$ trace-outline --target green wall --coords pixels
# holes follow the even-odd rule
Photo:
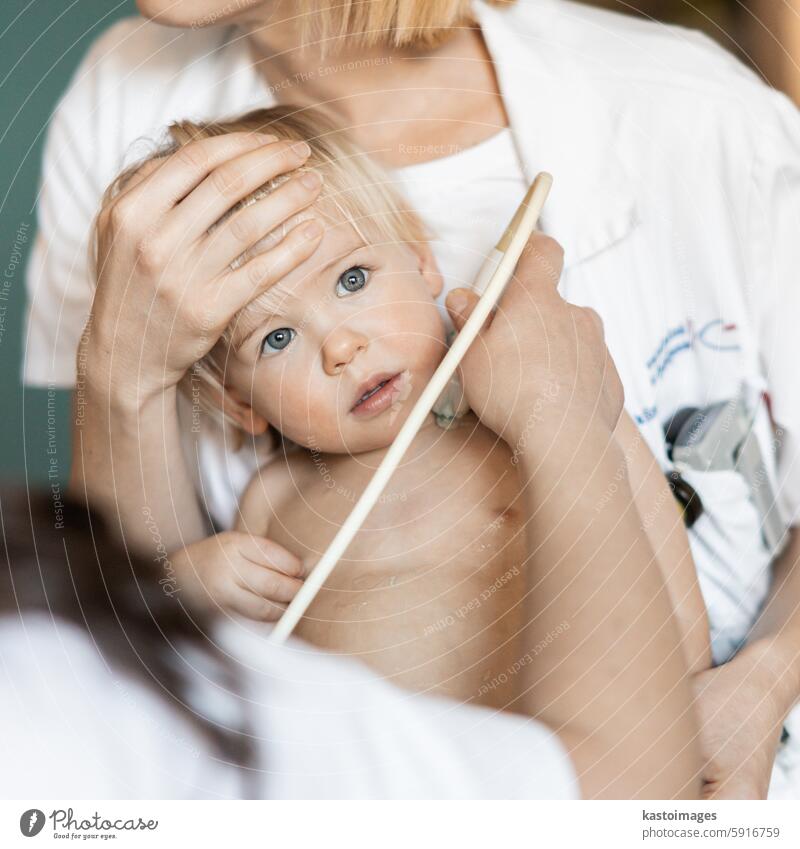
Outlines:
[[[135,13],[134,0],[65,0],[1,0],[0,5],[0,205],[0,479],[65,484],[69,461],[69,392],[33,389],[20,386],[20,363],[24,331],[25,267],[35,228],[35,202],[38,185],[42,144],[51,112],[75,68],[96,36],[118,18]]]

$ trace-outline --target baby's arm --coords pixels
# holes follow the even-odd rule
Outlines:
[[[686,531],[681,513],[667,484],[663,473],[642,435],[627,413],[623,412],[616,433],[626,460],[629,480],[641,521],[658,559],[675,613],[688,666],[691,674],[710,668],[711,660],[707,612],[700,589]]]
[[[275,474],[260,470],[249,485],[240,505],[240,514],[234,531],[220,533],[180,550],[172,559],[175,572],[182,580],[193,603],[204,607],[221,608],[258,621],[277,621],[302,584],[303,564],[299,559],[277,543],[267,538],[271,513],[265,487],[269,486],[270,497],[274,495],[271,484]]]

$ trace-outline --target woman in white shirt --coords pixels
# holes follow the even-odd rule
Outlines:
[[[171,120],[228,115],[275,101],[326,104],[367,151],[396,170],[421,215],[441,238],[434,247],[449,289],[469,282],[534,172],[545,167],[557,180],[543,223],[567,250],[561,290],[572,302],[592,306],[603,316],[608,342],[625,384],[627,405],[657,458],[668,468],[662,426],[677,409],[732,397],[743,382],[770,397],[772,414],[781,431],[779,464],[769,461],[790,524],[800,501],[800,463],[796,462],[800,391],[794,372],[793,323],[800,310],[800,287],[794,286],[800,243],[793,235],[800,193],[800,121],[793,106],[699,36],[556,0],[500,4],[448,2],[415,5],[420,21],[399,20],[394,3],[338,4],[342,18],[299,3],[265,2],[242,7],[220,2],[140,0],[141,12],[182,31],[133,20],[117,25],[95,44],[54,118],[45,161],[39,237],[30,272],[31,302],[26,357],[27,380],[73,385],[75,354],[92,298],[85,243],[102,192],[136,139],[151,137]],[[77,369],[75,485],[121,519],[128,540],[152,546],[145,506],[167,550],[185,545],[207,532],[207,513],[229,525],[238,495],[258,460],[252,445],[236,452],[217,434],[186,446],[192,425],[178,423],[173,374],[190,367],[199,352],[181,336],[190,300],[156,298],[149,326],[171,327],[169,352],[148,346],[147,355],[160,366],[141,371],[141,324],[132,318],[130,297],[164,290],[160,258],[144,253],[152,272],[134,292],[124,271],[117,287],[100,290]],[[762,544],[758,518],[735,474],[714,472],[695,481],[706,511],[690,534],[704,592],[724,595],[729,586],[747,587],[750,610],[719,661],[728,659],[763,606],[754,635],[733,660],[698,681],[702,713],[716,718],[704,726],[709,785],[721,794],[764,795],[783,719],[800,693],[797,534],[778,563],[769,597],[770,552]],[[321,40],[298,50],[307,20],[323,25]],[[151,227],[159,206],[172,201],[152,194],[149,211],[131,225]],[[757,435],[770,456],[770,421],[763,411]],[[123,226],[115,234],[121,256],[137,234]],[[359,8],[378,14],[378,22],[348,15]],[[350,34],[338,43],[325,27]]]

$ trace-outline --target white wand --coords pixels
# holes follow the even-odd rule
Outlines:
[[[270,642],[281,643],[288,638],[339,561],[371,511],[425,420],[498,301],[513,273],[537,221],[552,184],[552,177],[543,171],[537,175],[503,235],[479,272],[475,285],[477,292],[485,288],[473,311],[413,408],[352,511],[270,634]]]

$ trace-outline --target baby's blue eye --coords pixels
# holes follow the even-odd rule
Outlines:
[[[277,353],[286,348],[296,335],[296,331],[290,328],[281,328],[273,331],[266,335],[262,342],[261,349],[262,356],[269,355]]]
[[[338,279],[336,289],[336,293],[338,297],[344,297],[363,289],[367,282],[369,273],[367,269],[362,267],[353,267],[344,272]]]

